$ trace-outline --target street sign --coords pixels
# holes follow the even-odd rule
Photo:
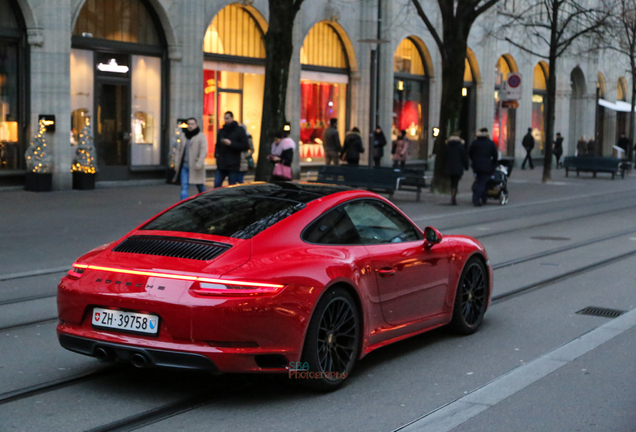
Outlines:
[[[519,73],[509,73],[505,82],[504,87],[504,100],[517,100],[521,99],[522,93],[522,75]]]

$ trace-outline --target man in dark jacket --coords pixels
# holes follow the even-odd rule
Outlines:
[[[337,128],[337,118],[331,118],[329,127],[324,130],[323,135],[323,147],[325,155],[325,159],[326,165],[330,165],[332,163],[337,166],[339,165],[339,159],[342,148],[339,135]]]
[[[456,131],[447,139],[445,151],[446,157],[446,169],[451,181],[451,205],[457,205],[456,198],[458,191],[458,184],[465,170],[469,168],[468,158],[464,142],[460,137],[461,135],[461,131]]]
[[[217,138],[217,142],[215,148],[215,156],[217,164],[217,168],[214,188],[221,187],[226,177],[228,178],[228,183],[231,185],[238,183],[241,177],[240,169],[241,157],[241,152],[249,150],[249,142],[245,131],[234,119],[233,112],[229,111],[224,114],[225,125],[218,131]]]
[[[342,153],[342,159],[347,161],[348,166],[359,166],[360,154],[364,152],[364,148],[360,134],[359,128],[355,127],[348,133],[347,132],[344,142]]]
[[[526,162],[529,162],[530,169],[534,169],[533,162],[531,156],[531,152],[535,145],[534,139],[532,135],[532,128],[528,128],[528,133],[524,137],[522,141],[522,145],[526,150],[527,154],[522,164],[521,169],[525,169]]]
[[[622,132],[617,142],[617,146],[625,151],[625,155],[623,155],[624,159],[628,157],[628,152],[630,141],[628,137],[623,133]]]
[[[495,143],[489,137],[487,128],[481,128],[475,141],[473,141],[469,149],[469,157],[472,162],[472,166],[475,178],[473,186],[473,205],[480,206],[487,203],[487,183],[494,171],[498,157],[498,152]]]

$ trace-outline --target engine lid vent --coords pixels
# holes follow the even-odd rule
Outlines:
[[[230,245],[208,241],[186,239],[175,237],[149,236],[131,236],[115,247],[112,252],[122,252],[190,259],[201,260],[212,260],[230,248]]]

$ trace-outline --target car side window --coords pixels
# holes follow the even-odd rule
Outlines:
[[[405,242],[416,241],[421,239],[421,235],[412,224],[396,211],[389,206],[377,200],[359,200],[344,205],[345,210],[356,229],[359,235],[362,244],[368,245]]]
[[[341,245],[356,245],[360,244],[360,237],[349,216],[342,205],[329,211],[311,224],[307,228],[303,234],[302,239],[311,243]]]
[[[318,244],[347,245],[368,245],[405,242],[421,240],[422,237],[418,230],[401,215],[389,206],[377,200],[358,200],[337,207],[329,211],[308,226],[302,236],[305,241]]]

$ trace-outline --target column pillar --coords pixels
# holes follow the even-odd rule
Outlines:
[[[70,0],[49,0],[34,7],[33,11],[42,25],[41,32],[30,31],[28,39],[31,46],[30,60],[31,64],[31,106],[30,129],[27,146],[38,129],[38,115],[43,114],[55,115],[56,131],[45,135],[52,158],[53,188],[57,190],[72,189],[71,165],[74,156],[70,143],[70,61],[71,39],[71,9]]]

